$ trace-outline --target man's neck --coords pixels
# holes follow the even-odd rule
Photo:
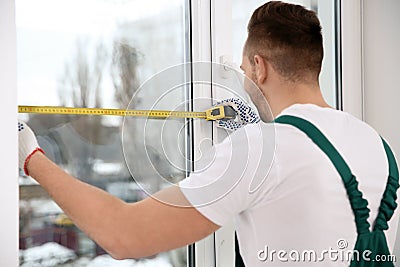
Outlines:
[[[274,117],[278,115],[285,109],[292,105],[297,104],[313,104],[322,107],[330,107],[326,102],[323,97],[320,89],[318,84],[300,84],[286,83],[276,87],[276,91],[269,96],[269,101],[270,107]]]

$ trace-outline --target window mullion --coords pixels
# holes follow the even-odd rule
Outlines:
[[[196,1],[191,1],[191,27],[192,63],[192,81],[211,81],[211,68],[206,68],[207,74],[204,73],[203,63],[198,64],[198,62],[212,62],[211,51],[211,4],[210,0],[198,0]],[[204,140],[210,140],[212,137],[212,126],[209,122],[202,120],[193,120],[192,140],[193,170],[197,169],[196,161],[201,157],[200,144],[202,150],[207,150],[211,146],[211,142],[201,142]],[[206,238],[196,243],[194,247],[190,248],[190,256],[194,257],[196,267],[215,267],[215,256],[214,235],[211,235]],[[204,110],[208,108],[212,105],[212,93],[210,83],[192,82],[192,106],[193,110]],[[193,259],[189,259],[190,265]]]

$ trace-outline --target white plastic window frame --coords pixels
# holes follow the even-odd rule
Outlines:
[[[192,62],[210,62],[226,64],[230,64],[229,59],[222,56],[232,54],[231,49],[231,44],[224,42],[220,42],[217,40],[231,40],[231,17],[228,13],[231,5],[231,0],[192,0],[191,3],[191,22]],[[196,245],[188,250],[193,255],[195,260],[194,264],[189,266],[201,267],[234,266],[234,239],[232,233],[234,232],[233,223],[230,223],[211,235],[195,244]],[[200,147],[200,143],[204,138],[216,141],[221,141],[222,136],[218,136],[214,125],[203,121],[193,121],[193,128],[192,140],[194,148]],[[222,99],[229,96],[216,95],[222,92],[213,90],[211,82],[210,84],[192,84],[193,88],[192,95],[193,99],[200,98],[210,98],[210,105],[213,105],[212,99]],[[200,150],[194,149],[193,159],[198,159]],[[195,101],[193,105],[193,110],[203,110],[203,106],[196,107]],[[192,68],[193,76],[196,76],[196,64],[194,64],[194,68]],[[225,10],[225,13],[219,17],[217,15],[220,10]],[[212,79],[212,74],[210,70],[209,76],[210,82]],[[202,149],[206,149],[203,144],[202,142]],[[197,169],[194,164],[193,169]],[[212,145],[208,142],[207,145]]]
[[[17,119],[17,111],[16,107],[17,99],[16,38],[15,13],[15,5],[14,0],[1,0],[0,4],[0,41],[0,84],[3,91],[3,94],[0,100],[0,108],[2,116],[2,122],[1,145],[3,152],[0,158],[2,169],[0,193],[0,212],[2,215],[2,221],[0,231],[1,240],[0,243],[0,266],[18,266],[18,200],[17,145],[17,132],[15,127]]]
[[[224,40],[231,40],[230,31],[231,27],[230,16],[226,12],[230,11],[231,0],[191,0],[191,26],[192,62],[209,62],[229,64],[229,59],[221,56],[231,54],[231,45],[224,42],[219,42],[220,38]],[[234,231],[232,223],[223,227],[215,233],[196,243],[194,247],[189,248],[189,254],[192,254],[195,261],[192,265],[189,262],[188,266],[204,267],[229,266],[234,266],[234,239],[231,235]],[[215,126],[209,123],[202,121],[193,121],[192,144],[194,148],[200,147],[200,143],[204,138],[219,142],[222,136],[217,136]],[[210,98],[210,105],[213,105],[212,99],[222,99],[228,96],[216,95],[221,92],[213,91],[212,84],[192,84],[193,88],[192,95],[193,99],[200,98]],[[193,149],[194,153],[192,156],[194,160],[200,156],[198,149]],[[195,101],[193,105],[193,110],[203,110],[203,106],[196,107]],[[219,19],[217,15],[220,10],[225,10],[225,12]],[[194,76],[196,76],[196,64],[194,64],[192,70]],[[210,82],[212,79],[212,74],[210,70],[209,76]],[[203,144],[202,142],[202,149],[206,149]],[[197,169],[194,164],[193,169]],[[212,145],[208,142],[207,145]],[[217,40],[216,36],[219,36]]]
[[[220,64],[233,65],[232,59],[233,49],[231,41],[232,39],[232,0],[211,0],[211,45],[212,61]],[[233,220],[229,224],[225,225],[215,232],[214,236],[215,256],[215,267],[224,266],[235,266],[235,252],[234,231]],[[214,99],[222,99],[230,97],[230,96],[220,90],[214,90],[213,95]],[[213,138],[218,142],[224,136],[218,136],[216,129],[214,132]]]
[[[364,111],[363,74],[363,56],[362,33],[362,0],[356,1],[340,1],[341,11],[340,27],[341,29],[341,63],[342,89],[341,93],[342,109],[360,119],[364,119]]]
[[[192,66],[192,77],[196,77],[197,73],[196,62],[212,62],[211,51],[211,0],[190,0],[191,20],[191,60],[194,64]],[[215,233],[202,240],[194,244],[194,246],[190,246],[188,252],[188,267],[215,267],[215,243],[214,245]],[[194,148],[199,148],[203,139],[212,139],[212,125],[207,121],[194,120],[192,126],[191,138],[192,156],[193,163],[200,157],[200,150]],[[212,99],[212,95],[211,84],[196,83],[192,84],[191,99],[204,98]],[[205,106],[199,106],[197,101],[192,101],[191,110],[203,110]],[[197,170],[195,162],[191,167],[192,170]],[[206,144],[202,143],[202,149],[208,149],[203,145],[212,145],[209,143]],[[208,77],[211,81],[211,70]],[[204,77],[204,73],[200,76]],[[211,100],[210,105],[212,104]]]

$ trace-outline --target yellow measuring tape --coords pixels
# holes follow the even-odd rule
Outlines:
[[[236,113],[232,107],[228,106],[217,106],[209,109],[203,112],[177,111],[159,110],[136,110],[93,108],[79,108],[67,107],[45,106],[18,106],[18,112],[21,113],[53,114],[72,115],[98,115],[102,116],[106,115],[117,116],[125,116],[144,117],[160,119],[173,118],[196,118],[210,120],[222,120],[233,119],[236,117]]]

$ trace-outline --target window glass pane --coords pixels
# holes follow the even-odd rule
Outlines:
[[[147,1],[135,0],[57,0],[16,0],[18,71],[18,104],[23,105],[116,108],[126,108],[134,94],[147,79],[166,68],[187,61],[188,25],[187,0],[151,0]],[[128,202],[135,202],[147,196],[146,189],[150,186],[161,188],[166,185],[153,182],[154,177],[146,177],[146,168],[140,168],[140,159],[136,165],[138,170],[135,174],[138,182],[134,182],[125,162],[121,139],[123,117],[116,117],[20,114],[20,118],[26,121],[37,134],[39,143],[48,156],[68,172],[84,181],[97,186]],[[20,266],[119,266],[101,248],[75,227],[38,184],[31,179],[20,177]],[[135,158],[152,157],[161,167],[163,174],[175,182],[184,177],[185,157],[181,155],[186,149],[177,150],[186,142],[186,134],[175,134],[184,127],[184,121],[173,121],[167,128],[162,121],[147,121],[151,132],[145,136],[140,134],[145,122],[137,119],[130,137],[133,148],[145,139],[148,145],[145,151],[136,152]],[[164,96],[157,106],[154,101],[164,94],[164,87],[157,80],[152,87],[138,93],[129,107],[139,109],[150,109],[154,106],[166,109],[184,108],[185,87],[174,90],[173,94]],[[186,247],[174,251],[135,261],[127,260],[124,266],[186,266]],[[181,173],[167,165],[165,154],[175,164],[180,165]],[[168,147],[154,145],[161,135]]]
[[[317,12],[319,18],[321,23],[324,42],[324,57],[322,69],[320,77],[320,86],[326,100],[331,106],[336,106],[336,86],[335,82],[334,49],[334,1],[330,0],[290,0],[285,2],[302,5]],[[232,42],[233,44],[233,59],[236,64],[240,65],[243,46],[247,36],[247,24],[254,10],[268,1],[258,0],[240,1],[242,0],[233,0],[232,11],[232,28],[234,29]]]

